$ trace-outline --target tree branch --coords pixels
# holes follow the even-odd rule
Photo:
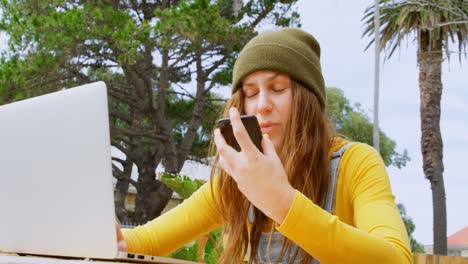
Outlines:
[[[456,21],[441,23],[439,23],[431,27],[423,27],[423,29],[432,30],[436,29],[437,28],[446,26],[451,25],[464,24],[468,24],[468,20],[464,20],[466,21]]]
[[[138,136],[150,138],[163,141],[164,140],[168,137],[165,136],[156,134],[155,135],[156,131],[147,131],[149,132],[136,131],[125,129],[118,128],[112,127],[111,129],[111,133],[118,134],[123,134],[131,136]]]
[[[127,116],[120,112],[116,110],[112,109],[111,108],[109,114],[115,118],[117,118],[126,122],[130,124],[134,121],[128,116]]]
[[[127,161],[116,157],[112,157],[112,160],[115,161],[119,162],[120,164],[124,165],[128,162]]]
[[[195,51],[196,57],[197,84],[197,89],[195,101],[191,119],[183,140],[180,146],[180,149],[178,157],[178,171],[182,168],[184,162],[189,153],[191,147],[195,138],[196,132],[199,126],[200,126],[204,103],[205,96],[205,81],[207,76],[208,76],[202,66],[201,55],[200,50]]]
[[[227,55],[226,54],[223,58],[214,63],[213,63],[211,67],[205,70],[205,75],[207,76],[209,75],[216,69],[221,65],[225,63],[227,59]]]
[[[446,11],[459,18],[459,19],[466,20],[468,19],[468,15],[461,9],[457,8],[448,8],[440,4],[444,2],[444,1],[434,2],[436,1],[431,1],[411,0],[407,0],[402,2],[397,3],[396,4],[394,0],[391,4],[387,4],[382,7],[382,9],[387,8],[397,8],[401,6],[416,5],[421,7],[425,7],[428,6],[438,8],[438,9]],[[445,2],[449,2],[450,4],[450,1],[445,1]]]
[[[111,145],[113,146],[122,152],[127,156],[129,155],[128,152],[128,150],[122,146],[121,145],[115,137],[111,137]],[[127,142],[126,142],[127,144],[129,143]]]
[[[140,105],[136,102],[122,95],[115,92],[116,91],[112,89],[108,89],[108,95],[123,102],[136,109],[141,112],[143,111],[143,110]]]

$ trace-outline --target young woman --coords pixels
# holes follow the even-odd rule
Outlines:
[[[318,42],[309,34],[299,29],[284,29],[258,35],[244,47],[234,67],[232,96],[227,103],[223,116],[230,118],[235,136],[242,150],[238,152],[228,145],[218,129],[213,133],[216,150],[210,184],[206,184],[182,204],[158,218],[142,226],[123,231],[122,243],[127,245],[129,251],[158,255],[165,255],[203,234],[220,226],[224,227],[225,236],[220,263],[240,263],[246,260],[255,263],[411,263],[412,259],[406,230],[394,201],[384,163],[378,153],[370,146],[360,143],[351,143],[335,135],[324,111],[325,101],[325,90],[320,64],[320,48]],[[258,150],[250,139],[240,119],[241,114],[254,114],[259,121],[263,135],[262,143],[263,153]]]

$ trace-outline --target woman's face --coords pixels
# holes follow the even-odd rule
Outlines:
[[[291,114],[292,94],[291,81],[290,76],[273,71],[256,71],[244,78],[242,85],[242,90],[244,97],[244,112],[249,115],[255,115],[260,123],[262,134],[267,133],[274,145],[277,152],[282,145],[287,123]]]

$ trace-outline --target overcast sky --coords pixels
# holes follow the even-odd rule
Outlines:
[[[405,205],[408,214],[413,220],[416,226],[414,237],[423,244],[432,244],[432,199],[429,181],[425,180],[422,168],[422,156],[420,150],[420,131],[418,69],[416,59],[416,44],[410,39],[392,58],[381,65],[380,100],[380,127],[388,136],[396,141],[398,153],[407,148],[411,162],[404,169],[388,168],[393,190],[397,202]],[[365,8],[375,1],[361,0],[350,1],[340,0],[323,1],[301,0],[297,6],[301,16],[302,28],[315,36],[322,46],[322,64],[326,86],[337,87],[343,90],[346,97],[353,103],[360,102],[364,110],[369,110],[368,116],[372,117],[373,100],[374,52],[373,45],[367,52],[363,52],[370,39],[361,39],[362,27],[361,21]],[[443,86],[441,128],[444,147],[444,176],[447,198],[448,236],[468,225],[467,195],[468,187],[468,175],[466,166],[468,151],[468,59],[463,58],[461,67],[456,53],[450,59],[450,64],[446,61],[443,66]]]
[[[412,160],[404,169],[388,168],[393,190],[397,202],[405,205],[408,214],[416,225],[415,238],[425,245],[432,244],[432,201],[429,181],[424,179],[420,149],[420,129],[418,71],[416,60],[416,46],[410,39],[405,46],[381,66],[380,121],[381,128],[388,136],[396,141],[398,153],[407,149]],[[358,0],[352,1],[338,0],[324,1],[302,0],[297,6],[302,18],[302,28],[315,36],[322,46],[322,65],[326,86],[340,88],[352,103],[360,103],[364,109],[369,110],[368,116],[372,116],[371,110],[373,106],[373,47],[365,53],[364,49],[370,39],[361,39],[361,20],[364,10],[373,0]],[[467,195],[468,185],[468,171],[463,165],[467,162],[468,150],[468,59],[464,58],[461,67],[455,54],[448,64],[447,60],[443,66],[443,87],[441,128],[444,145],[445,184],[447,196],[448,236],[468,225]],[[0,46],[5,45],[4,35],[0,33]],[[193,174],[198,174],[198,169],[192,169]]]

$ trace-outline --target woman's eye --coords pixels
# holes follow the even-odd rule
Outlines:
[[[278,92],[280,92],[286,89],[284,86],[275,86],[273,89],[273,91]]]
[[[247,92],[246,94],[245,92],[245,97],[248,98],[254,97],[257,93],[255,92]]]
[[[247,98],[255,96],[258,92],[257,91],[252,89],[249,89],[244,91],[244,96]]]

